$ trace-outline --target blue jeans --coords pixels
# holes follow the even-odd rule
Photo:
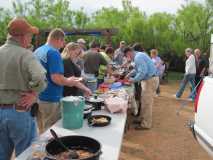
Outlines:
[[[15,108],[1,109],[0,107],[0,160],[10,160],[13,150],[15,149],[16,156],[23,152],[26,148],[30,146],[33,140],[37,135],[36,124],[34,119],[31,115],[30,112],[19,112],[14,109]]]
[[[196,92],[195,89],[195,74],[187,74],[189,75],[184,75],[184,77],[180,85],[180,87],[177,93],[176,92],[176,97],[181,97],[183,93],[188,82],[189,82],[192,88],[192,90],[189,96],[189,98],[190,98],[194,99],[195,97]]]
[[[97,77],[96,79],[95,75],[91,74],[87,74],[85,73],[86,84],[85,85],[94,93],[97,89],[98,82],[97,81]]]

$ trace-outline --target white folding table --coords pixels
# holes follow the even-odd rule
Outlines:
[[[112,118],[111,120],[111,124],[107,126],[103,127],[89,127],[87,123],[87,120],[84,120],[83,128],[74,130],[64,129],[62,126],[62,120],[60,120],[50,128],[54,129],[59,136],[75,135],[79,135],[91,137],[97,140],[101,143],[102,149],[102,154],[100,158],[100,160],[118,160],[122,143],[123,135],[127,116],[126,113],[112,114],[108,113],[110,112],[105,111],[101,110],[103,111],[99,111],[93,112],[94,116],[96,114],[101,114],[108,115]],[[17,157],[16,160],[27,160],[27,158],[31,155],[33,151],[32,147],[27,148],[22,154]],[[45,133],[40,136],[39,139],[47,139],[51,137],[50,133],[48,129]]]

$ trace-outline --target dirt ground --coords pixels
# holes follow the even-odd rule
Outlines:
[[[177,100],[171,96],[178,90],[179,83],[170,82],[161,86],[161,93],[159,97],[155,97],[153,108],[153,128],[150,130],[142,131],[138,131],[134,130],[134,126],[135,125],[131,124],[129,129],[124,136],[121,152],[119,160],[212,160],[209,156],[200,146],[196,141],[187,126],[187,122],[191,119],[193,119],[193,103],[188,101],[182,100]],[[182,97],[187,97],[187,91]],[[129,119],[131,123],[132,116],[129,115]],[[179,113],[179,115],[177,111],[182,108]],[[185,89],[188,91],[190,89]]]

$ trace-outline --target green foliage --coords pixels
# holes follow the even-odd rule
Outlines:
[[[11,13],[9,11],[2,8],[0,8],[0,26],[1,30],[0,37],[0,44],[3,44],[6,38],[7,32],[6,33],[7,29],[7,25],[10,19],[11,19],[11,15],[10,17]]]
[[[91,21],[88,25],[89,28],[119,28],[119,33],[115,38],[114,36],[113,42],[117,42],[123,38],[123,28],[125,27],[126,23],[125,24],[126,18],[124,14],[122,14],[122,12],[115,8],[102,8],[102,10],[100,10],[94,13],[91,19]]]
[[[210,38],[210,33],[211,33],[209,29],[210,27],[210,23],[212,15],[210,11],[203,5],[198,3],[192,2],[190,4],[186,6],[182,6],[182,9],[178,11],[176,22],[177,30],[184,41],[189,47],[196,48],[200,48],[204,50],[204,51],[208,49],[209,46],[208,46]]]
[[[1,29],[0,38],[0,42],[3,43],[6,37],[7,29],[7,24],[10,19],[15,16],[25,16],[32,24],[37,26],[41,29],[54,28],[54,27],[69,28],[118,28],[119,32],[118,35],[114,36],[112,41],[115,47],[120,40],[124,40],[131,44],[137,42],[141,42],[148,51],[152,48],[158,48],[161,54],[164,53],[174,53],[180,55],[182,55],[186,47],[200,48],[204,51],[208,50],[209,46],[210,35],[213,31],[213,5],[212,0],[206,0],[205,4],[196,3],[190,0],[178,10],[177,14],[174,15],[166,13],[155,13],[149,16],[138,8],[133,6],[130,0],[122,0],[123,9],[112,8],[114,7],[106,8],[104,7],[94,13],[90,16],[87,15],[82,8],[78,10],[71,10],[72,1],[68,0],[30,0],[24,3],[20,1],[12,0],[13,7],[12,11],[7,10],[0,8],[0,25]],[[104,39],[100,37],[95,37],[103,43]],[[70,37],[74,40],[78,37]],[[90,40],[95,38],[85,38]]]
[[[174,72],[170,71],[168,74],[168,80],[171,81],[178,81],[182,80],[183,76],[183,73],[178,72]]]
[[[168,52],[172,50],[172,46],[175,39],[175,35],[174,26],[175,16],[165,13],[155,13],[149,17],[148,22],[147,22],[149,27],[147,33],[151,33],[147,36],[149,37],[149,41],[147,43],[151,42],[149,48],[157,48],[161,51],[164,52]]]

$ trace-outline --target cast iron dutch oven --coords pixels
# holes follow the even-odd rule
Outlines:
[[[92,138],[84,136],[80,136],[74,135],[76,136],[67,136],[61,137],[59,138],[65,146],[69,148],[69,149],[73,149],[73,150],[77,149],[81,149],[89,151],[91,154],[92,152],[92,156],[91,156],[87,158],[81,159],[77,159],[80,160],[99,160],[100,156],[102,152],[101,151],[101,144],[96,140]],[[56,160],[55,156],[65,151],[57,141],[53,139],[46,145],[46,150],[48,157],[52,160]]]
[[[104,104],[104,99],[101,98],[97,96],[91,96],[93,97],[86,98],[86,102],[87,104],[91,104],[94,108],[94,110],[101,110],[101,106],[105,105]]]

